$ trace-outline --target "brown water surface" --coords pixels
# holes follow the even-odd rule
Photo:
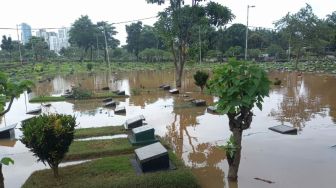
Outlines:
[[[92,127],[123,124],[127,118],[141,114],[145,115],[147,124],[155,128],[156,134],[166,138],[171,144],[177,155],[191,168],[203,187],[257,188],[268,187],[331,187],[335,186],[336,162],[336,149],[330,146],[336,145],[336,96],[335,77],[326,75],[306,74],[299,76],[295,73],[285,73],[275,72],[269,73],[270,79],[278,78],[283,81],[281,86],[272,86],[270,96],[264,99],[263,110],[253,109],[255,115],[250,129],[244,132],[241,164],[239,172],[239,179],[237,183],[228,182],[226,178],[228,169],[225,153],[216,146],[225,144],[230,135],[226,116],[208,113],[205,107],[195,107],[186,101],[190,98],[204,99],[209,104],[213,104],[216,98],[202,93],[194,84],[192,77],[192,72],[186,74],[180,95],[172,95],[158,88],[162,84],[174,84],[174,73],[165,71],[138,71],[129,73],[102,73],[91,75],[58,76],[50,82],[38,84],[33,94],[23,95],[13,103],[12,109],[4,118],[0,119],[0,127],[18,122],[31,116],[24,113],[41,105],[27,102],[29,98],[38,95],[60,95],[72,85],[79,85],[94,92],[101,92],[102,88],[108,86],[112,90],[125,90],[131,97],[124,99],[118,99],[119,104],[126,107],[126,115],[115,115],[113,109],[103,108],[101,100],[54,102],[51,107],[42,107],[43,113],[51,113],[55,112],[76,115],[78,127]],[[33,171],[45,168],[43,164],[37,163],[36,159],[20,141],[10,140],[1,140],[0,145],[0,154],[15,159],[15,165],[3,167],[6,187],[20,187]],[[268,127],[282,124],[296,127],[299,131],[298,135],[284,135],[270,131]],[[269,180],[275,183],[270,184],[254,178]],[[21,133],[17,128],[16,138],[20,137]]]

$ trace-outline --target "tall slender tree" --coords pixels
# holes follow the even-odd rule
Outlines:
[[[208,24],[216,27],[225,25],[235,17],[228,8],[214,2],[210,2],[205,6],[201,6],[197,4],[203,0],[192,0],[192,6],[186,5],[185,4],[184,0],[169,0],[169,7],[165,9],[165,11],[159,13],[159,19],[156,23],[155,26],[157,29],[166,46],[172,51],[176,74],[176,86],[181,87],[183,71],[186,60],[188,53],[188,49],[192,42],[191,37],[192,28],[196,25]],[[156,4],[160,5],[165,3],[165,0],[147,0],[148,3]]]
[[[97,33],[96,27],[95,26],[92,22],[87,15],[83,16],[82,16],[73,23],[69,32],[69,36],[70,36],[69,40],[70,44],[75,45],[76,45],[84,50],[80,58],[81,61],[83,61],[84,55],[91,48],[92,48],[96,41],[95,33]],[[93,57],[91,52],[91,61]]]
[[[141,46],[140,42],[141,36],[142,26],[142,22],[140,21],[136,23],[132,23],[131,25],[126,25],[127,38],[126,40],[127,44],[126,49],[129,51],[127,52],[133,53],[136,57],[138,61],[139,55],[139,54]]]
[[[120,43],[120,41],[114,38],[114,34],[115,36],[117,33],[116,28],[111,24],[105,21],[99,21],[101,22],[97,22],[96,26],[97,28],[96,39],[98,44],[98,48],[103,48],[104,50],[104,57],[106,63],[107,61],[107,48],[116,48]],[[106,38],[106,45],[105,42],[105,36]]]

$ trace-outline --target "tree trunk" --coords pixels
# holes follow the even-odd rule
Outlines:
[[[104,60],[106,63],[106,65],[108,65],[107,56],[107,49],[105,47],[104,54]]]
[[[91,45],[90,50],[90,60],[92,63],[93,59],[93,47]]]
[[[4,179],[2,171],[2,164],[0,164],[0,188],[4,188]]]
[[[176,67],[176,87],[181,87],[182,83],[182,78],[183,68],[182,70],[181,66],[180,62],[179,62]]]
[[[299,69],[298,68],[298,66],[300,55],[300,48],[299,46],[297,53],[297,55],[295,65],[295,70]]]
[[[242,130],[238,129],[235,129],[231,132],[233,132],[233,136],[237,147],[237,149],[233,157],[231,165],[229,162],[229,166],[228,179],[231,181],[237,181],[238,175],[238,171],[240,162],[241,154],[241,148],[242,134]]]
[[[58,168],[58,164],[57,166],[53,166],[52,168],[53,172],[55,178],[59,178]]]

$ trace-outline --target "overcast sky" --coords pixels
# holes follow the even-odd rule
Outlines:
[[[145,0],[58,0],[54,1],[46,0],[1,0],[2,7],[0,13],[0,28],[15,28],[17,24],[24,22],[28,24],[33,28],[70,27],[72,23],[82,15],[88,15],[91,20],[95,23],[98,21],[107,21],[111,23],[149,17],[156,16],[158,11],[164,10],[164,6],[147,4]],[[249,25],[254,26],[270,28],[274,28],[273,22],[286,15],[288,12],[295,13],[307,3],[311,5],[315,14],[319,17],[322,18],[336,10],[336,0],[213,0],[231,9],[236,18],[232,23],[241,23],[246,24],[246,13],[247,5],[255,5],[255,8],[250,9],[249,20]],[[122,44],[125,44],[125,39],[126,35],[125,28],[125,23],[116,25],[118,33],[116,38],[120,40]],[[0,35],[11,35],[14,40],[18,38],[14,31],[0,29]],[[156,21],[155,18],[143,21],[144,24],[152,25]],[[192,0],[186,0],[187,3]]]

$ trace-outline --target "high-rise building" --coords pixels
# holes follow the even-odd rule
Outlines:
[[[36,36],[44,39],[44,41],[48,43],[49,41],[49,36],[46,30],[47,29],[38,29],[40,30],[36,32]]]
[[[21,39],[23,44],[27,44],[28,43],[30,38],[32,37],[31,26],[25,23],[22,23],[21,26]]]
[[[58,37],[53,35],[49,35],[49,49],[57,53],[58,53],[60,49],[59,46],[59,42]]]
[[[69,39],[69,29],[65,27],[62,28],[58,30],[59,45],[60,49],[64,48],[68,48],[70,45],[68,41]]]

